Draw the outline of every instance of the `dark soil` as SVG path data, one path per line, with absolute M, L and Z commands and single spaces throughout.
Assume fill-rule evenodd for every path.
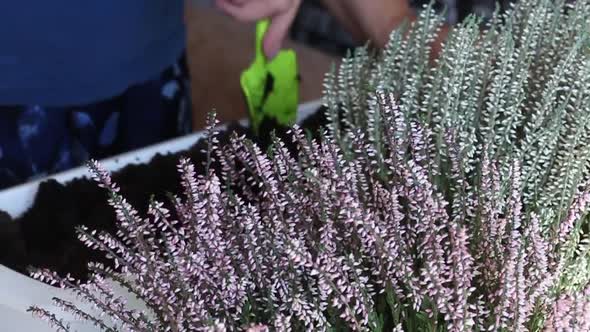
M 63 185 L 51 179 L 41 184 L 32 207 L 18 219 L 13 221 L 9 216 L 0 211 L 0 264 L 26 275 L 28 267 L 38 267 L 49 268 L 63 275 L 70 273 L 73 277 L 84 280 L 88 277 L 87 262 L 108 262 L 101 253 L 87 248 L 76 238 L 76 226 L 85 225 L 90 229 L 103 230 L 114 233 L 116 229 L 116 222 L 113 209 L 108 205 L 106 191 L 98 187 L 94 181 L 87 179 L 77 179 Z M 202 139 L 188 150 L 166 155 L 156 155 L 148 164 L 130 165 L 112 174 L 114 181 L 120 186 L 122 195 L 141 213 L 145 212 L 151 196 L 162 201 L 167 201 L 166 193 L 181 193 L 179 178 L 176 165 L 181 156 L 189 157 L 197 167 L 205 160 L 202 151 L 207 143 Z M 274 130 L 277 136 L 287 138 L 286 128 L 267 122 L 260 127 L 261 137 L 256 137 L 247 129 L 236 124 L 230 125 L 229 130 L 217 134 L 220 144 L 227 142 L 232 132 L 245 135 L 257 143 L 264 151 L 271 144 L 270 133 Z M 325 124 L 324 113 L 321 109 L 303 123 L 302 127 L 316 134 L 321 125 Z M 288 147 L 291 143 L 291 139 L 283 139 Z

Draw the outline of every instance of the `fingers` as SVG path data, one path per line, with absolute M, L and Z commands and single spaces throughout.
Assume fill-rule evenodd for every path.
M 279 51 L 283 42 L 286 38 L 290 27 L 296 15 L 301 0 L 216 0 L 216 5 L 222 10 L 239 21 L 250 22 L 269 17 L 271 22 L 264 39 L 263 44 L 263 48 L 266 56 L 270 59 L 274 57 Z
M 296 16 L 300 0 L 296 0 L 290 8 L 283 12 L 271 18 L 271 22 L 264 39 L 263 44 L 264 52 L 268 59 L 274 58 L 281 48 L 284 41 L 287 37 L 290 27 Z
M 231 16 L 240 21 L 250 22 L 265 18 L 272 17 L 279 14 L 287 9 L 294 0 L 216 0 L 217 6 Z

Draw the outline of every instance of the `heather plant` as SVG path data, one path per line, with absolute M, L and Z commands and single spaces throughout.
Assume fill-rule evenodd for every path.
M 431 62 L 430 48 L 443 20 L 427 8 L 413 25 L 394 31 L 384 52 L 374 53 L 363 47 L 344 60 L 340 68 L 327 76 L 324 101 L 329 125 L 313 140 L 296 126 L 291 133 L 292 143 L 276 139 L 268 151 L 235 134 L 227 145 L 216 144 L 213 120 L 209 123 L 207 161 L 200 172 L 188 159 L 178 162 L 184 192 L 170 198 L 174 209 L 166 209 L 164 202 L 152 201 L 145 217 L 127 203 L 110 177 L 96 162 L 89 165 L 95 178 L 108 192 L 120 224 L 117 236 L 80 229 L 80 239 L 113 258 L 117 271 L 96 263 L 89 266 L 94 273 L 86 285 L 44 270 L 35 273 L 36 277 L 71 289 L 101 312 L 99 316 L 57 298 L 55 304 L 106 331 L 349 331 L 590 331 L 590 232 L 587 212 L 590 204 L 590 1 L 524 0 L 504 14 L 496 14 L 481 32 L 479 19 L 473 17 L 452 30 L 438 59 Z M 108 282 L 110 278 L 146 304 L 145 311 L 130 309 Z M 32 307 L 31 311 L 49 320 L 59 331 L 70 331 L 68 324 L 44 308 Z

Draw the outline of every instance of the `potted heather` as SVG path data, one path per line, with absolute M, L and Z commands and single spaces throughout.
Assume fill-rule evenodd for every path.
M 87 247 L 76 238 L 75 228 L 83 225 L 91 229 L 116 232 L 116 216 L 107 202 L 107 196 L 88 175 L 87 167 L 83 167 L 75 169 L 0 192 L 0 264 L 27 276 L 27 266 L 48 268 L 63 275 L 68 274 L 80 279 L 85 279 L 88 272 L 86 265 L 90 261 L 99 261 L 108 263 L 104 256 Z M 202 151 L 207 147 L 201 131 L 192 134 L 101 161 L 102 165 L 111 172 L 112 176 L 122 188 L 122 193 L 137 208 L 144 209 L 152 196 L 160 200 L 166 200 L 167 193 L 180 191 L 178 172 L 175 167 L 180 157 L 186 157 L 198 164 L 206 158 Z M 222 142 L 229 140 L 230 133 L 237 132 L 255 140 L 260 147 L 270 144 L 269 135 L 255 135 L 247 125 L 247 120 L 220 125 L 216 130 L 221 132 L 218 136 Z M 297 121 L 303 126 L 314 131 L 322 123 L 319 100 L 299 105 Z M 277 130 L 277 136 L 286 130 L 271 121 L 264 121 L 261 128 L 266 132 Z
M 180 190 L 163 201 L 153 199 L 142 212 L 125 200 L 122 189 L 98 163 L 89 164 L 95 179 L 107 193 L 118 220 L 116 235 L 80 228 L 79 237 L 86 245 L 108 254 L 116 269 L 99 263 L 89 265 L 93 273 L 86 285 L 43 269 L 35 272 L 36 277 L 67 287 L 99 309 L 97 316 L 67 300 L 55 298 L 56 306 L 89 321 L 102 331 L 316 331 L 590 331 L 590 258 L 588 210 L 590 202 L 590 2 L 524 0 L 504 14 L 498 14 L 480 30 L 480 22 L 472 17 L 451 31 L 438 59 L 430 64 L 430 45 L 442 23 L 441 18 L 427 9 L 408 31 L 394 31 L 385 50 L 376 56 L 361 48 L 326 79 L 325 101 L 327 125 L 314 139 L 295 126 L 286 140 L 277 138 L 264 150 L 243 136 L 233 135 L 226 142 L 218 143 L 211 120 L 203 167 L 184 158 L 179 161 Z M 112 280 L 145 304 L 145 309 L 130 309 L 105 280 Z M 47 308 L 35 306 L 29 310 L 47 320 L 60 331 L 70 331 L 69 324 Z

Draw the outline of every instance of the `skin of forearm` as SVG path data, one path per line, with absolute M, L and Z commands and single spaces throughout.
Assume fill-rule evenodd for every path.
M 396 28 L 405 21 L 411 22 L 417 19 L 415 12 L 411 8 L 406 0 L 321 0 L 323 4 L 350 33 L 358 42 L 363 43 L 369 40 L 374 47 L 383 48 L 387 43 L 392 30 Z M 431 60 L 434 61 L 440 53 L 442 48 L 442 44 L 448 35 L 450 27 L 445 24 L 441 29 L 432 45 Z
M 368 39 L 365 33 L 361 28 L 360 22 L 357 17 L 349 12 L 350 9 L 346 2 L 348 1 L 332 0 L 321 0 L 322 4 L 328 11 L 341 25 L 351 36 L 354 40 L 358 42 L 362 42 Z
M 406 0 L 322 0 L 323 4 L 352 35 L 356 39 L 361 42 L 369 40 L 376 46 L 381 48 L 387 43 L 390 33 L 394 29 L 406 20 L 411 21 L 415 19 L 415 15 Z

